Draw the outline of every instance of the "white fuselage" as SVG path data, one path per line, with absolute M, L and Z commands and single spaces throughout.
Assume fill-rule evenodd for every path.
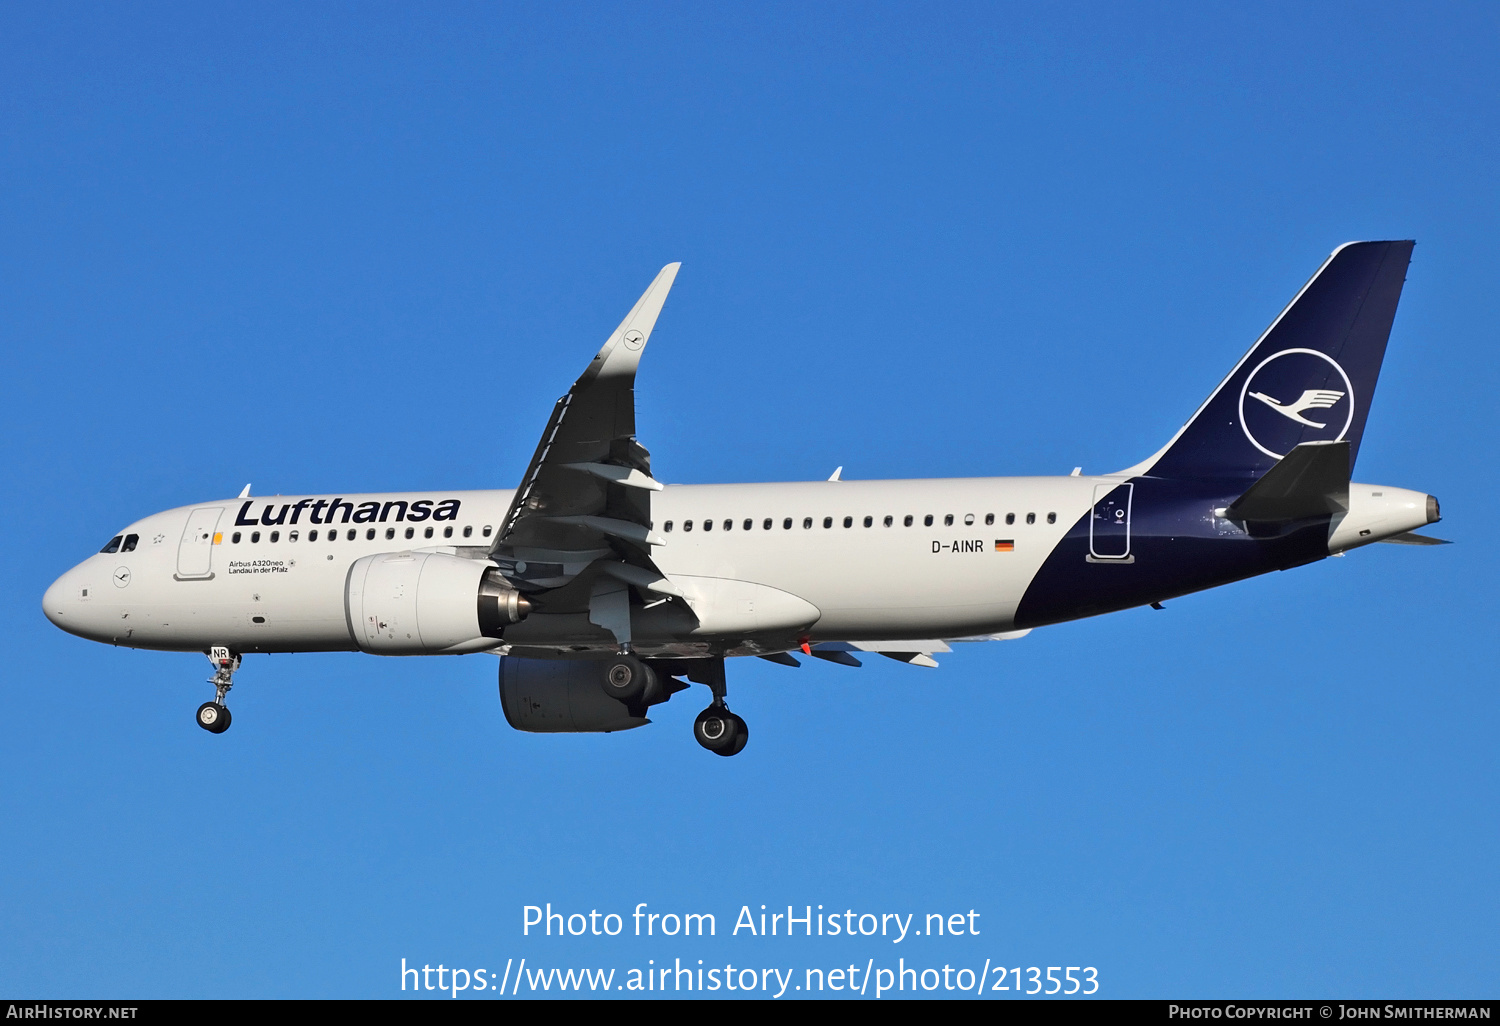
M 652 496 L 652 527 L 667 543 L 653 548 L 653 560 L 687 597 L 700 620 L 693 641 L 753 633 L 757 622 L 798 604 L 816 641 L 953 638 L 1010 631 L 1024 591 L 1065 534 L 1091 509 L 1097 486 L 1118 484 L 1122 478 L 1073 476 L 672 486 Z M 346 602 L 350 566 L 362 556 L 403 550 L 438 551 L 484 560 L 513 497 L 512 490 L 225 499 L 167 511 L 136 521 L 119 534 L 136 540 L 133 550 L 95 554 L 59 578 L 44 596 L 44 612 L 55 624 L 79 636 L 130 647 L 190 651 L 221 644 L 242 652 L 354 650 L 361 647 Z M 1421 493 L 1354 485 L 1351 512 L 1334 525 L 1331 552 L 1408 531 L 1426 522 Z M 547 644 L 590 639 L 553 638 Z
M 1065 477 L 671 486 L 652 497 L 652 524 L 668 544 L 654 548 L 653 558 L 668 577 L 711 602 L 704 581 L 750 582 L 798 597 L 816 607 L 818 639 L 952 637 L 1008 630 L 1023 590 L 1058 540 L 1089 507 L 1095 478 Z M 245 652 L 356 649 L 345 606 L 346 576 L 355 559 L 374 553 L 424 548 L 483 558 L 512 500 L 512 490 L 228 499 L 165 511 L 135 522 L 119 533 L 139 538 L 133 552 L 97 553 L 58 579 L 43 599 L 48 618 L 73 634 L 132 647 L 195 651 L 217 643 Z M 457 499 L 454 520 L 411 522 L 396 505 Z M 316 499 L 344 501 L 330 524 L 312 522 Z M 211 538 L 197 554 L 191 536 L 206 520 Z M 355 522 L 361 512 L 392 507 L 385 521 Z M 281 523 L 262 525 L 268 505 Z

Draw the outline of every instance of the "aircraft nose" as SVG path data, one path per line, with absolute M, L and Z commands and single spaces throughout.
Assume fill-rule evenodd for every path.
M 78 634 L 86 627 L 84 614 L 88 607 L 87 584 L 76 567 L 58 578 L 45 592 L 42 598 L 42 608 L 45 616 L 54 625 L 70 633 Z
M 42 607 L 44 614 L 50 622 L 59 627 L 63 627 L 65 619 L 64 606 L 64 599 L 68 591 L 67 582 L 71 574 L 64 574 L 55 581 L 47 589 L 42 598 Z

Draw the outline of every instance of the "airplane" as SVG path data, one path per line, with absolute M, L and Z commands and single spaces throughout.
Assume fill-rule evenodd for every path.
M 194 503 L 136 520 L 50 586 L 41 603 L 51 623 L 85 639 L 132 648 L 205 653 L 212 664 L 215 696 L 196 711 L 200 728 L 221 734 L 232 722 L 226 699 L 245 653 L 355 651 L 379 655 L 496 654 L 502 712 L 512 728 L 530 732 L 611 732 L 644 726 L 650 709 L 698 682 L 713 698 L 693 723 L 697 743 L 722 757 L 744 750 L 749 727 L 727 707 L 726 659 L 753 656 L 796 667 L 799 655 L 854 666 L 868 653 L 930 668 L 956 642 L 1017 638 L 1036 628 L 1150 604 L 1378 543 L 1447 544 L 1414 531 L 1441 518 L 1434 496 L 1396 487 L 1353 483 L 1350 478 L 1414 245 L 1413 241 L 1350 242 L 1335 250 L 1181 429 L 1156 454 L 1119 472 L 1099 475 L 844 481 L 839 468 L 827 481 L 669 486 L 658 482 L 635 427 L 634 385 L 639 363 L 680 265 L 665 266 L 553 411 L 517 488 L 509 490 L 250 496 Z

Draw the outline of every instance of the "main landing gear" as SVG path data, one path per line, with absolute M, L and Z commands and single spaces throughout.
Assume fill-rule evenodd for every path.
M 732 756 L 742 751 L 748 741 L 748 727 L 741 717 L 729 711 L 720 699 L 698 714 L 694 723 L 694 736 L 700 745 L 720 756 Z
M 199 706 L 196 717 L 199 726 L 212 733 L 219 734 L 227 730 L 231 724 L 231 714 L 225 703 L 226 696 L 232 685 L 233 676 L 240 666 L 242 657 L 236 653 L 231 653 L 227 647 L 212 647 L 208 654 L 208 658 L 215 668 L 214 676 L 207 681 L 216 687 L 216 699 Z
M 702 747 L 718 755 L 726 757 L 735 755 L 744 749 L 748 741 L 748 727 L 743 719 L 728 709 L 725 699 L 727 688 L 724 671 L 724 662 L 722 658 L 713 661 L 705 670 L 689 674 L 690 679 L 706 684 L 713 692 L 713 700 L 709 707 L 699 713 L 694 722 L 694 737 Z

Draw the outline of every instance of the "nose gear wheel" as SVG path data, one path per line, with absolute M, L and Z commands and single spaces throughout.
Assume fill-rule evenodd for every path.
M 227 647 L 215 646 L 206 653 L 215 670 L 214 674 L 207 682 L 215 686 L 216 694 L 215 699 L 200 706 L 197 711 L 196 718 L 198 725 L 211 733 L 220 734 L 229 728 L 233 718 L 226 704 L 227 694 L 233 685 L 233 676 L 240 666 L 242 659 L 240 654 L 231 652 Z
M 199 726 L 208 731 L 215 734 L 222 733 L 230 726 L 232 717 L 229 709 L 212 701 L 201 704 L 197 712 L 197 721 Z

